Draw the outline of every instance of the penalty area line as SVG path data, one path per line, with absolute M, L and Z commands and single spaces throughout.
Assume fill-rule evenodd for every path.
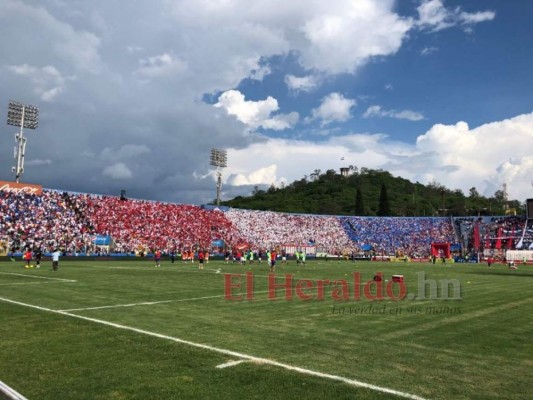
M 210 351 L 249 361 L 260 364 L 272 366 L 306 375 L 342 382 L 351 386 L 364 388 L 378 392 L 389 394 L 402 398 L 413 400 L 427 400 L 427 399 L 416 395 L 372 384 L 353 379 L 327 373 L 325 373 L 283 363 L 273 360 L 254 356 L 226 349 L 216 347 L 201 343 L 194 342 L 176 337 L 166 335 L 108 321 L 84 316 L 63 311 L 51 309 L 0 297 L 0 301 L 48 312 L 79 319 L 127 331 L 167 340 L 197 348 Z

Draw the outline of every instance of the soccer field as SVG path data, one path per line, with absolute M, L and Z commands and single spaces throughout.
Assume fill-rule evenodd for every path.
M 292 300 L 287 300 L 285 288 L 276 289 L 276 300 L 269 299 L 267 264 L 235 265 L 212 260 L 202 271 L 195 265 L 164 261 L 159 269 L 150 261 L 61 261 L 59 271 L 53 272 L 48 261 L 39 269 L 24 269 L 21 262 L 0 262 L 0 381 L 30 399 L 355 399 L 530 399 L 533 380 L 532 314 L 533 298 L 533 267 L 524 266 L 513 272 L 500 264 L 489 270 L 485 265 L 457 264 L 392 263 L 308 260 L 306 267 L 292 263 L 277 266 L 276 284 L 283 285 L 287 274 L 292 274 Z M 241 302 L 225 299 L 226 273 L 242 274 L 253 271 L 253 301 L 246 300 L 246 277 L 232 276 L 232 296 L 243 295 Z M 396 297 L 401 284 L 391 284 L 391 276 L 402 274 L 407 291 L 405 299 L 396 301 L 387 294 L 386 286 L 390 284 Z M 376 283 L 367 284 L 378 271 L 383 273 L 384 300 L 368 301 L 367 294 L 374 295 Z M 342 302 L 331 297 L 343 286 L 330 284 L 336 280 L 346 280 L 350 299 Z M 324 285 L 324 300 L 319 300 L 318 286 Z M 420 299 L 420 285 L 420 279 L 427 299 Z M 359 286 L 360 300 L 352 299 Z

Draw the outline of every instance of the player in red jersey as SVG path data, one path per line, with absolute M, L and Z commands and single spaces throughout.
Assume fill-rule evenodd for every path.
M 203 251 L 199 249 L 198 254 L 199 269 L 203 269 L 204 267 L 204 263 L 205 255 Z
M 156 250 L 154 254 L 155 262 L 155 267 L 160 267 L 161 252 L 160 250 Z

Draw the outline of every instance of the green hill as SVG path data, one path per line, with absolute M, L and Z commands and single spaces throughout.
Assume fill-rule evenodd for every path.
M 310 175 L 279 188 L 272 186 L 266 191 L 255 187 L 252 195 L 248 197 L 240 196 L 220 204 L 238 208 L 300 213 L 340 215 L 379 216 L 436 216 L 453 215 L 457 216 L 474 215 L 504 215 L 507 209 L 515 209 L 517 214 L 524 214 L 523 204 L 518 200 L 505 201 L 505 193 L 500 189 L 491 197 L 480 196 L 476 188 L 471 188 L 466 196 L 461 190 L 451 190 L 435 182 L 425 185 L 399 177 L 395 177 L 386 171 L 355 167 L 351 169 L 348 176 L 344 176 L 331 169 L 323 173 L 317 169 Z

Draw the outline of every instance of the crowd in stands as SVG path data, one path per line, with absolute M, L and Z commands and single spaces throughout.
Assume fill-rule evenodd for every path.
M 481 216 L 479 217 L 463 217 L 454 219 L 454 223 L 461 243 L 467 248 L 477 248 L 477 250 L 492 249 L 515 249 L 519 243 L 525 230 L 526 219 L 522 216 L 513 216 L 499 217 Z
M 279 246 L 288 246 L 295 247 L 312 245 L 320 250 L 324 249 L 330 252 L 351 251 L 355 249 L 354 243 L 350 241 L 340 223 L 339 217 L 282 213 L 266 211 L 231 209 L 225 213 L 227 217 L 243 236 L 247 238 L 253 248 L 260 249 L 275 248 Z
M 339 217 L 349 237 L 361 248 L 371 248 L 376 254 L 394 254 L 399 251 L 413 258 L 429 257 L 432 242 L 455 242 L 455 234 L 449 218 L 427 217 Z
M 88 197 L 86 208 L 86 214 L 98 234 L 112 236 L 116 252 L 127 253 L 158 249 L 164 252 L 179 251 L 187 250 L 193 247 L 208 248 L 214 240 L 222 240 L 227 243 L 240 243 L 245 241 L 232 226 L 231 222 L 226 218 L 223 212 L 216 210 L 205 210 L 198 206 L 137 200 L 128 200 L 124 201 L 116 197 Z
M 44 251 L 52 251 L 58 247 L 68 252 L 74 252 L 79 251 L 92 242 L 91 228 L 83 216 L 84 201 L 81 197 L 53 191 L 46 191 L 41 195 L 5 192 L 0 192 L 0 236 L 7 236 L 11 248 L 26 249 L 40 248 Z
M 393 255 L 400 250 L 404 254 L 416 258 L 429 256 L 431 244 L 435 242 L 461 243 L 470 250 L 473 246 L 474 226 L 479 234 L 479 241 L 486 247 L 514 248 L 521 243 L 525 249 L 533 242 L 533 226 L 526 226 L 524 217 L 470 217 L 453 219 L 428 217 L 339 217 L 233 209 L 227 211 L 209 210 L 197 206 L 82 194 L 75 194 L 46 190 L 40 195 L 0 191 L 0 240 L 7 237 L 11 249 L 21 250 L 40 248 L 44 253 L 59 249 L 67 253 L 107 254 L 111 252 L 127 254 L 152 252 L 158 250 L 168 254 L 201 249 L 210 249 L 213 242 L 218 241 L 225 244 L 229 249 L 250 249 L 257 251 L 288 247 L 295 249 L 312 245 L 317 252 L 340 253 L 359 253 L 369 249 L 378 255 Z M 112 247 L 98 247 L 94 241 L 97 234 L 112 237 Z

